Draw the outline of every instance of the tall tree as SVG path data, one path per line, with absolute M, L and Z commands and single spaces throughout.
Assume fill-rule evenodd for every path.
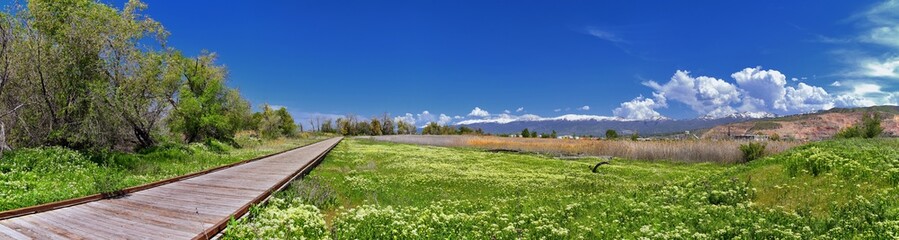
M 285 136 L 295 136 L 298 127 L 293 118 L 287 110 L 286 108 L 282 107 L 276 111 L 280 121 L 279 125 L 280 133 Z
M 238 120 L 247 117 L 249 105 L 242 100 L 236 90 L 226 87 L 224 83 L 226 73 L 223 67 L 215 65 L 215 53 L 205 53 L 194 59 L 184 59 L 180 61 L 181 75 L 184 81 L 179 91 L 177 105 L 172 114 L 172 130 L 183 133 L 186 141 L 191 142 L 201 141 L 209 138 L 227 141 L 231 142 L 234 134 L 238 128 Z
M 258 132 L 261 136 L 265 138 L 272 139 L 282 136 L 283 131 L 281 127 L 282 123 L 281 115 L 271 108 L 269 104 L 263 104 L 262 111 L 258 114 L 259 118 Z
M 389 114 L 385 113 L 382 118 L 381 123 L 381 133 L 384 135 L 391 135 L 395 134 L 395 128 L 393 120 L 390 118 Z

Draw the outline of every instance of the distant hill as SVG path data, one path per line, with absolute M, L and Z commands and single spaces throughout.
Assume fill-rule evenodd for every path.
M 719 139 L 728 138 L 728 135 L 756 134 L 770 136 L 776 134 L 784 138 L 803 140 L 817 140 L 830 138 L 840 130 L 859 122 L 863 114 L 867 112 L 880 112 L 883 119 L 882 125 L 886 134 L 892 136 L 899 136 L 899 106 L 877 106 L 861 108 L 836 108 L 814 113 L 802 114 L 725 124 L 711 128 L 703 133 L 702 138 L 711 139 Z

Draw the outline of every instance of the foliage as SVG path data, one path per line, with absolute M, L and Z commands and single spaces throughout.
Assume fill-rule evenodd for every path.
M 415 134 L 417 130 L 416 128 L 413 124 L 404 122 L 405 121 L 399 120 L 401 121 L 397 121 L 397 134 L 403 135 L 404 134 Z
M 282 107 L 276 111 L 276 113 L 280 119 L 279 128 L 281 135 L 286 136 L 296 136 L 298 129 L 298 127 L 292 116 L 290 114 L 285 107 Z
M 526 128 L 522 130 L 520 135 L 522 136 L 520 137 L 527 138 L 531 136 L 531 135 L 530 131 Z
M 143 13 L 148 6 L 139 0 L 129 0 L 120 10 L 98 1 L 78 0 L 58 1 L 30 0 L 26 7 L 16 3 L 9 4 L 0 15 L 0 112 L 0 134 L 12 147 L 31 147 L 53 145 L 88 150 L 125 150 L 148 148 L 181 135 L 190 142 L 201 142 L 208 138 L 229 142 L 237 130 L 244 129 L 249 121 L 249 103 L 242 99 L 237 91 L 225 86 L 225 68 L 214 64 L 214 54 L 204 53 L 195 59 L 184 58 L 177 49 L 167 46 L 166 42 L 169 34 L 162 25 Z
M 571 238 L 602 239 L 648 238 L 653 239 L 750 239 L 813 238 L 834 239 L 857 238 L 891 239 L 899 236 L 899 202 L 895 198 L 897 185 L 880 185 L 875 178 L 832 184 L 864 187 L 828 194 L 819 203 L 825 205 L 810 212 L 799 206 L 771 204 L 768 199 L 772 196 L 794 195 L 814 191 L 834 191 L 829 182 L 822 185 L 809 184 L 807 180 L 790 177 L 787 171 L 770 171 L 769 167 L 783 167 L 794 152 L 804 156 L 807 149 L 816 148 L 827 151 L 823 146 L 850 145 L 836 150 L 855 149 L 847 152 L 865 159 L 863 164 L 886 165 L 877 169 L 895 169 L 899 143 L 895 140 L 876 142 L 825 142 L 743 165 L 686 164 L 614 160 L 596 175 L 588 171 L 596 159 L 558 161 L 537 155 L 497 153 L 458 148 L 441 148 L 350 140 L 344 140 L 310 176 L 333 187 L 340 204 L 321 208 L 320 213 L 303 220 L 329 219 L 325 225 L 330 227 L 324 238 L 351 239 L 418 239 L 441 238 L 464 239 L 567 239 Z M 281 217 L 273 215 L 284 210 L 267 209 L 231 226 L 240 229 L 264 229 L 289 227 L 276 225 Z M 242 237 L 251 238 L 278 238 L 283 235 L 271 235 L 258 231 Z M 768 183 L 801 187 L 789 190 L 775 188 Z M 315 224 L 307 237 L 322 238 Z M 304 202 L 284 195 L 282 201 Z M 865 191 L 870 184 L 880 187 Z M 261 227 L 263 223 L 273 223 L 272 227 Z M 887 156 L 879 157 L 886 150 Z
M 605 135 L 606 139 L 610 139 L 613 140 L 618 138 L 619 137 L 618 132 L 612 129 L 608 129 L 607 131 L 606 129 Z
M 883 131 L 883 127 L 881 125 L 881 117 L 879 112 L 865 112 L 862 117 L 861 122 L 855 125 L 847 127 L 839 131 L 834 137 L 837 138 L 873 138 L 877 137 L 881 135 Z
M 268 141 L 238 149 L 211 139 L 209 143 L 194 143 L 190 145 L 176 144 L 166 144 L 144 149 L 137 153 L 128 153 L 104 150 L 100 151 L 78 151 L 60 147 L 22 148 L 7 152 L 0 161 L 0 211 L 46 203 L 100 193 L 112 193 L 121 189 L 203 170 L 307 144 L 317 139 L 308 138 Z
M 741 152 L 743 157 L 743 161 L 746 162 L 752 161 L 760 158 L 764 156 L 767 144 L 759 142 L 751 142 L 746 144 L 742 144 L 738 147 Z
M 253 211 L 260 213 L 257 217 L 250 219 L 245 218 L 238 220 L 229 222 L 229 226 L 224 232 L 222 239 L 256 239 L 256 236 L 266 236 L 271 239 L 325 239 L 328 233 L 325 221 L 318 208 L 312 205 L 304 204 L 297 199 L 288 199 L 276 198 L 269 201 L 268 205 Z

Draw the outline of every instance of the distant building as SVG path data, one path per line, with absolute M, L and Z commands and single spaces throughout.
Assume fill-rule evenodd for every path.
M 769 139 L 769 136 L 765 135 L 749 134 L 742 134 L 740 135 L 735 135 L 731 137 L 735 140 L 757 141 L 765 141 Z

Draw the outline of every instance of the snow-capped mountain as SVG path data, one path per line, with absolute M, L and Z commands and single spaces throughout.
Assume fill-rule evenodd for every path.
M 752 119 L 771 118 L 775 118 L 779 116 L 773 113 L 763 112 L 753 112 L 745 111 L 743 112 L 737 112 L 729 114 L 722 115 L 712 114 L 714 113 L 707 114 L 698 118 L 704 120 L 710 120 L 726 118 L 743 119 Z

